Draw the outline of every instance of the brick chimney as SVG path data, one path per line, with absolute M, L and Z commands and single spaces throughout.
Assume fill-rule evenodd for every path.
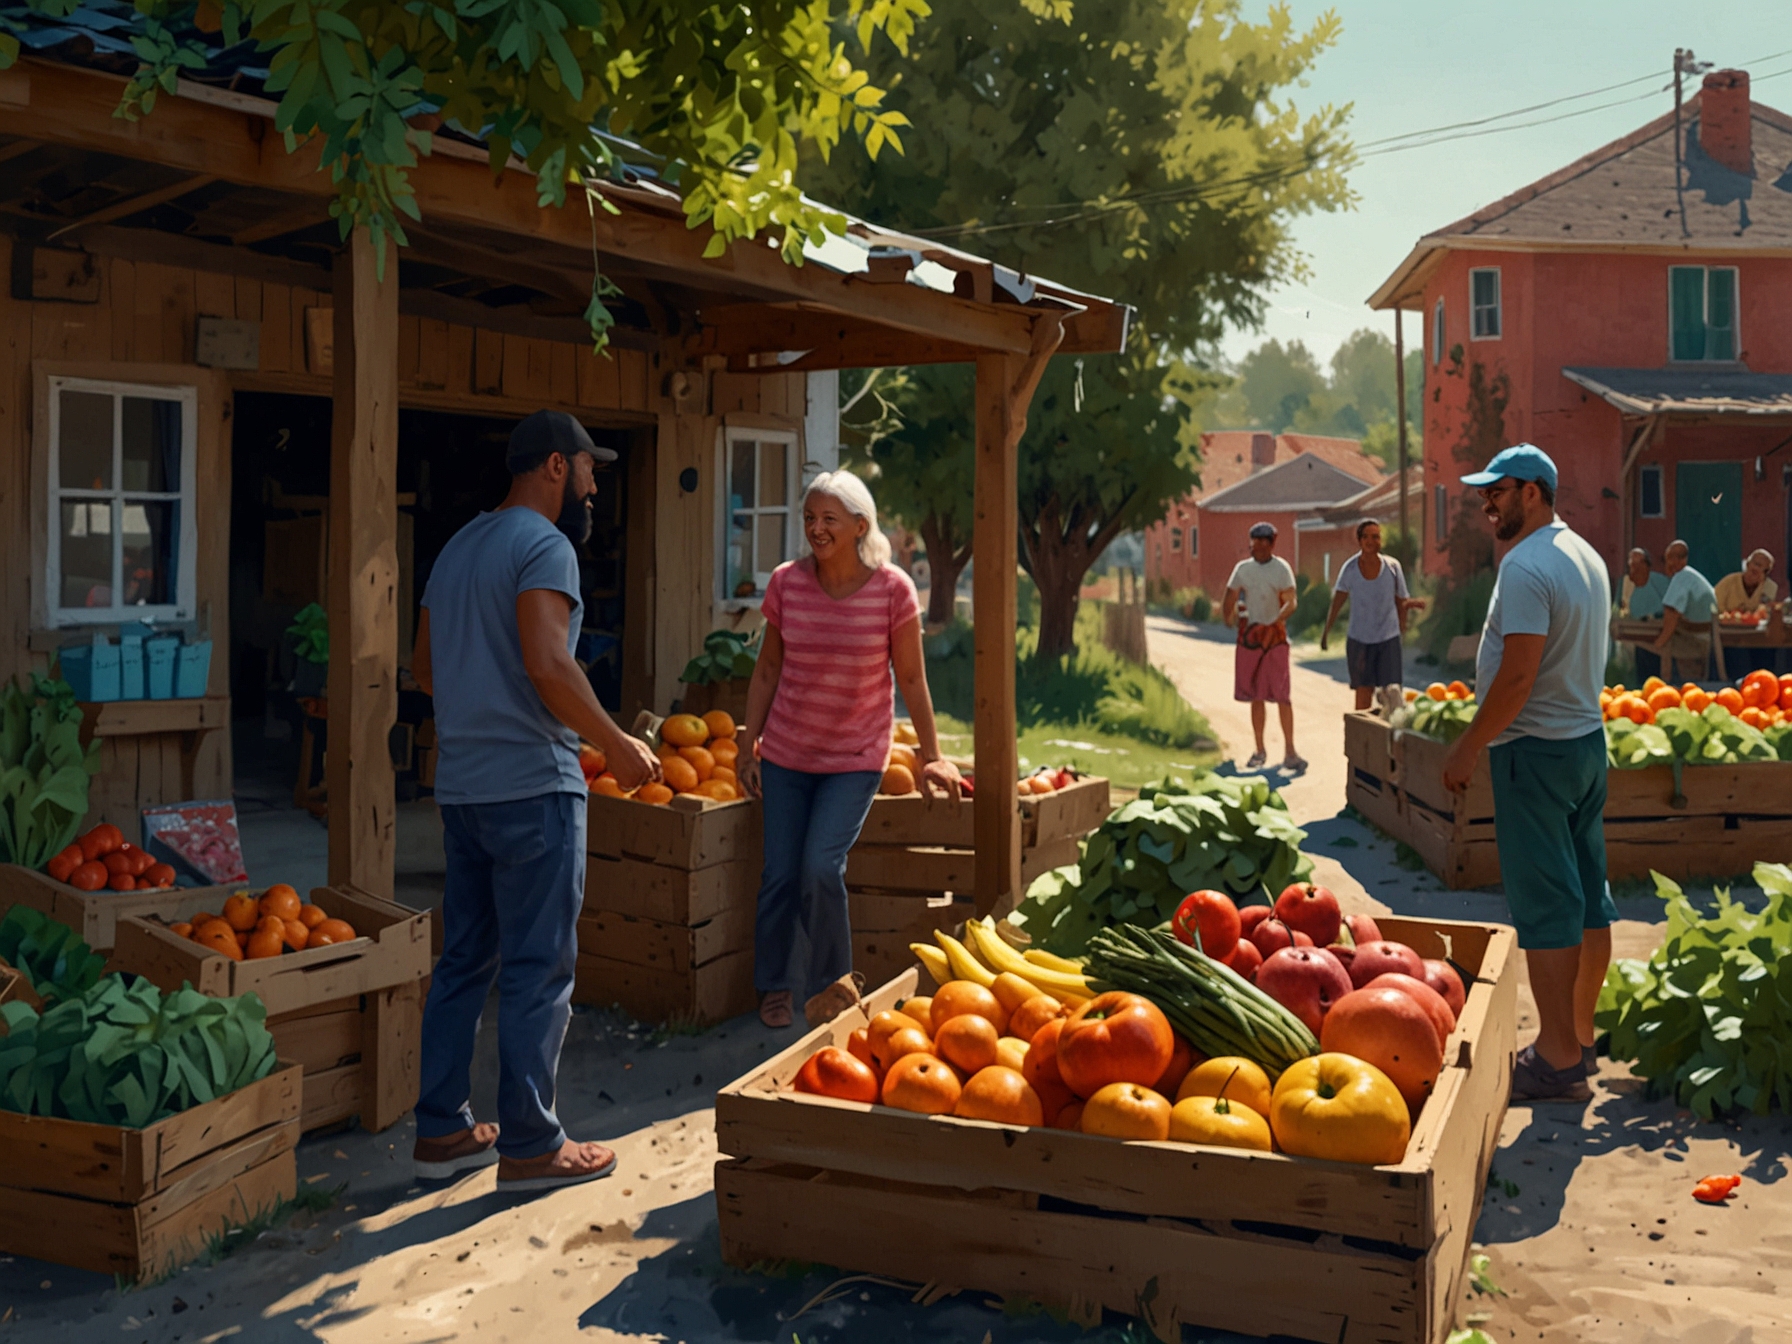
M 1749 76 L 1745 70 L 1725 69 L 1706 74 L 1703 81 L 1700 102 L 1699 144 L 1706 156 L 1734 172 L 1750 176 L 1755 172 L 1752 151 Z
M 1253 433 L 1251 441 L 1251 462 L 1253 472 L 1262 468 L 1274 465 L 1276 453 L 1276 440 L 1274 435 L 1267 433 Z

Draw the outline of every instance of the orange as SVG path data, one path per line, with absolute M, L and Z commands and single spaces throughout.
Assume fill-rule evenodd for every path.
M 223 908 L 223 918 L 234 931 L 247 931 L 253 929 L 259 921 L 261 914 L 255 900 L 246 893 L 239 892 L 227 898 Z
M 304 949 L 308 944 L 310 931 L 304 923 L 297 919 L 284 921 L 283 938 L 286 945 L 296 951 Z
M 974 1014 L 959 1014 L 940 1025 L 935 1034 L 935 1053 L 971 1075 L 998 1062 L 999 1033 L 989 1020 Z
M 933 1030 L 931 1011 L 932 1000 L 930 996 L 919 995 L 907 998 L 899 1002 L 897 1006 L 898 1013 L 908 1016 L 921 1025 L 922 1029 L 930 1034 Z
M 918 756 L 914 749 L 904 744 L 896 743 L 891 746 L 887 765 L 900 765 L 907 769 L 912 778 L 920 773 L 920 764 Z
M 1003 1036 L 998 1039 L 996 1063 L 1003 1067 L 1012 1069 L 1018 1072 L 1023 1066 L 1027 1051 L 1030 1047 L 1028 1042 L 1013 1036 Z
M 897 1109 L 926 1114 L 949 1114 L 955 1109 L 962 1094 L 962 1086 L 950 1067 L 944 1061 L 925 1054 L 910 1054 L 892 1065 L 885 1077 L 881 1092 L 883 1103 Z
M 703 719 L 693 714 L 673 714 L 663 721 L 660 728 L 661 741 L 676 748 L 702 745 L 711 735 Z
M 883 1067 L 888 1068 L 910 1054 L 934 1055 L 933 1044 L 919 1027 L 911 1024 L 885 1036 L 873 1044 L 873 1056 Z
M 1459 680 L 1453 680 L 1446 689 L 1447 698 L 1454 700 L 1469 699 L 1472 693 L 1467 685 Z
M 1782 687 L 1778 703 L 1779 708 L 1783 711 L 1792 711 L 1792 685 L 1782 679 Z
M 300 922 L 313 931 L 330 916 L 321 907 L 311 904 L 306 904 L 301 906 L 298 917 Z
M 1085 1103 L 1073 1098 L 1070 1102 L 1061 1107 L 1050 1122 L 1051 1128 L 1075 1132 L 1080 1132 Z
M 234 960 L 243 960 L 243 953 L 238 944 L 235 931 L 222 919 L 214 919 L 194 933 L 194 941 L 207 950 L 223 954 Z
M 1175 1095 L 1178 1102 L 1194 1096 L 1219 1096 L 1223 1090 L 1228 1101 L 1240 1104 L 1268 1118 L 1273 1089 L 1267 1074 L 1260 1065 L 1247 1058 L 1220 1056 L 1204 1061 L 1189 1072 Z
M 902 764 L 890 764 L 884 771 L 878 791 L 882 794 L 900 796 L 915 792 L 915 778 L 913 772 Z
M 664 783 L 677 793 L 685 793 L 695 790 L 701 781 L 696 767 L 689 761 L 680 756 L 672 756 L 664 761 L 662 766 Z
M 218 916 L 209 912 L 201 912 L 194 915 L 189 922 L 194 930 L 201 929 L 207 924 L 220 918 Z
M 272 915 L 284 920 L 297 918 L 301 902 L 295 889 L 288 884 L 274 884 L 268 888 L 261 898 L 259 905 L 261 913 L 265 916 Z
M 1681 685 L 1680 690 L 1683 697 L 1692 692 L 1700 689 L 1696 683 L 1689 681 Z
M 1713 698 L 1717 704 L 1728 710 L 1733 714 L 1739 714 L 1746 706 L 1740 692 L 1734 688 L 1726 686 L 1717 691 Z
M 1022 782 L 1033 795 L 1040 795 L 1055 792 L 1054 787 L 1050 778 L 1044 775 L 1035 775 Z
M 709 779 L 716 763 L 713 755 L 704 746 L 681 746 L 678 754 L 693 766 L 700 782 Z
M 1741 682 L 1740 691 L 1746 705 L 1761 708 L 1777 705 L 1781 691 L 1778 679 L 1772 672 L 1762 669 L 1757 669 L 1747 674 Z
M 853 1030 L 849 1037 L 847 1047 L 848 1052 L 871 1068 L 876 1072 L 881 1069 L 870 1049 L 867 1030 L 863 1028 Z
M 622 789 L 619 783 L 613 775 L 606 773 L 593 780 L 590 786 L 590 792 L 614 798 L 625 798 L 629 795 Z
M 1743 709 L 1737 717 L 1743 724 L 1758 729 L 1764 728 L 1767 724 L 1766 718 L 1762 711 L 1758 708 L 1751 706 Z
M 663 805 L 670 802 L 674 795 L 672 790 L 662 783 L 651 782 L 642 786 L 632 795 L 634 800 L 652 805 Z
M 732 768 L 739 755 L 740 749 L 733 737 L 713 739 L 706 748 L 711 754 L 718 766 Z
M 1147 1087 L 1131 1083 L 1118 1082 L 1106 1084 L 1085 1102 L 1081 1123 L 1082 1133 L 1134 1140 L 1162 1140 L 1168 1138 L 1171 1107 L 1167 1100 Z
M 725 783 L 732 787 L 738 796 L 738 779 L 736 771 L 730 767 L 718 764 L 712 772 L 709 783 Z
M 1434 701 L 1442 701 L 1448 699 L 1448 691 L 1444 684 L 1439 682 L 1433 682 L 1425 688 L 1425 695 Z
M 1009 1034 L 1030 1043 L 1039 1028 L 1049 1021 L 1066 1013 L 1065 1005 L 1051 995 L 1040 993 L 1030 998 L 1014 1011 L 1007 1027 Z
M 693 793 L 699 796 L 707 797 L 720 802 L 734 801 L 740 796 L 735 786 L 727 781 L 711 778 L 699 784 Z
M 901 1011 L 886 1009 L 872 1016 L 866 1029 L 870 1048 L 875 1056 L 885 1039 L 900 1030 L 917 1026 L 917 1018 Z
M 1714 701 L 1712 694 L 1694 686 L 1692 690 L 1683 692 L 1683 707 L 1694 713 L 1701 713 L 1711 705 Z
M 1658 676 L 1651 676 L 1646 679 L 1641 688 L 1641 692 L 1645 697 L 1666 685 L 1662 678 Z
M 712 739 L 733 739 L 736 732 L 736 725 L 731 715 L 725 710 L 712 710 L 702 716 L 708 737 Z
M 308 943 L 310 947 L 342 943 L 354 939 L 357 935 L 353 927 L 342 919 L 328 918 L 309 931 Z
M 1658 713 L 1665 709 L 1680 707 L 1682 702 L 1681 693 L 1672 687 L 1663 686 L 1650 693 L 1646 702 L 1651 711 Z
M 190 939 L 193 932 L 193 927 L 191 923 L 180 921 L 169 926 L 171 932 L 180 937 Z
M 247 959 L 259 959 L 279 956 L 282 952 L 284 940 L 284 924 L 276 920 L 276 928 L 258 927 L 251 935 L 245 950 Z
M 936 1034 L 951 1018 L 964 1014 L 973 1014 L 987 1019 L 1001 1033 L 1007 1029 L 1009 1014 L 990 990 L 971 981 L 954 980 L 941 987 L 932 998 L 931 1014 Z
M 963 1087 L 953 1114 L 961 1117 L 1027 1126 L 1041 1126 L 1044 1121 L 1042 1100 L 1015 1069 L 999 1065 L 993 1065 L 977 1071 Z
M 1639 724 L 1649 723 L 1653 721 L 1653 711 L 1639 695 L 1627 694 L 1618 703 L 1618 713 Z

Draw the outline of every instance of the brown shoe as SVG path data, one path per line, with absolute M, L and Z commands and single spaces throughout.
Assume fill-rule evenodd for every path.
M 491 1165 L 500 1159 L 495 1147 L 499 1134 L 498 1125 L 483 1123 L 451 1135 L 433 1138 L 418 1137 L 413 1148 L 414 1173 L 417 1178 L 434 1180 L 445 1179 L 466 1171 Z
M 615 1153 L 601 1143 L 566 1141 L 560 1148 L 528 1159 L 500 1158 L 496 1185 L 500 1192 L 547 1190 L 602 1178 L 611 1174 L 618 1162 Z
M 776 990 L 765 993 L 761 1000 L 759 1014 L 762 1023 L 772 1029 L 788 1028 L 792 1023 L 792 994 L 787 990 Z
M 850 972 L 805 1002 L 805 1019 L 811 1027 L 823 1025 L 849 1009 L 862 1006 L 861 993 L 864 978 L 858 972 Z

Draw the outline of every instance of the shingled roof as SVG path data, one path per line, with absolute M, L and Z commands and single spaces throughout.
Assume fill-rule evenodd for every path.
M 1242 481 L 1201 500 L 1198 506 L 1203 510 L 1234 512 L 1259 510 L 1298 511 L 1321 508 L 1363 493 L 1365 483 L 1312 453 L 1304 453 L 1293 459 L 1261 470 Z
M 1792 249 L 1792 116 L 1757 102 L 1749 103 L 1754 172 L 1748 175 L 1724 166 L 1700 147 L 1702 92 L 1687 101 L 1682 112 L 1684 149 L 1683 186 L 1676 182 L 1674 115 L 1670 112 L 1541 179 L 1420 239 L 1410 254 L 1369 299 L 1371 308 L 1417 308 L 1430 274 L 1448 250 L 1570 251 L 1621 248 L 1736 253 Z

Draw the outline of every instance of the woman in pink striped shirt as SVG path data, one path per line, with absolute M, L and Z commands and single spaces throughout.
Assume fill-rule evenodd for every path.
M 818 1025 L 857 1002 L 845 878 L 846 854 L 858 837 L 888 760 L 894 715 L 891 667 L 916 730 L 923 767 L 921 787 L 959 797 L 960 773 L 941 756 L 924 666 L 918 598 L 910 578 L 890 563 L 891 545 L 877 526 L 875 503 L 860 478 L 842 470 L 817 477 L 803 496 L 803 524 L 810 555 L 773 571 L 761 607 L 766 626 L 740 734 L 740 782 L 764 801 L 764 862 L 755 929 L 755 981 L 766 1026 L 789 1026 L 795 989 L 803 991 L 807 1021 Z M 807 941 L 807 963 L 798 966 L 795 952 L 799 928 Z

